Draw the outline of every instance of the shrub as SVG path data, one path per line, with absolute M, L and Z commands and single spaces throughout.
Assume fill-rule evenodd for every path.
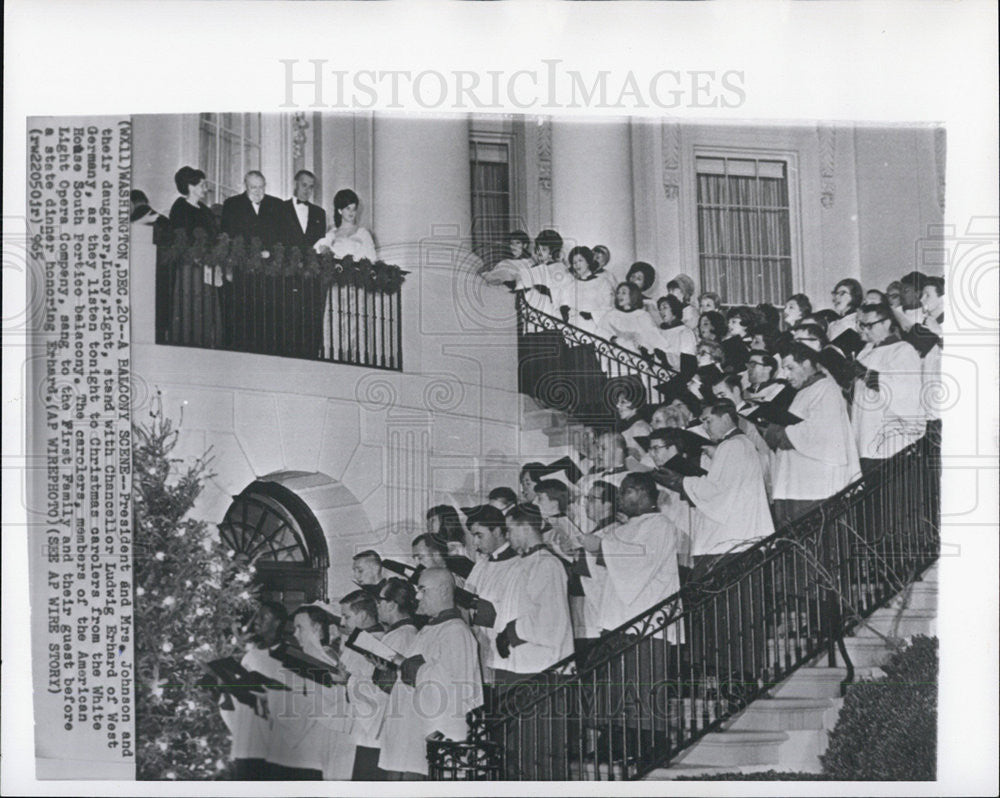
M 830 736 L 828 751 L 821 757 L 825 776 L 831 779 L 858 780 L 934 780 L 936 772 L 937 726 L 938 641 L 936 637 L 916 636 L 907 647 L 897 651 L 883 667 L 885 678 L 857 683 L 848 692 L 836 726 Z

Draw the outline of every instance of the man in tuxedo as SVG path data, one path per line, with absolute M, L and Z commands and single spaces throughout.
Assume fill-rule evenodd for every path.
M 251 305 L 251 277 L 244 272 L 236 272 L 231 283 L 226 282 L 220 290 L 224 345 L 242 350 L 261 351 L 265 343 L 273 340 L 272 333 L 276 326 L 274 307 L 275 278 L 258 277 L 265 285 L 264 297 Z M 221 225 L 222 231 L 232 239 L 241 237 L 246 251 L 250 251 L 252 240 L 257 238 L 262 251 L 269 252 L 278 241 L 282 214 L 282 203 L 278 198 L 266 194 L 266 180 L 259 170 L 250 170 L 244 177 L 245 192 L 227 199 L 223 203 Z
M 325 294 L 320 288 L 318 277 L 291 273 L 275 281 L 279 293 L 275 308 L 276 339 L 279 345 L 281 354 L 307 358 L 315 357 L 321 348 L 322 317 Z M 326 234 L 327 218 L 324 209 L 310 201 L 317 181 L 313 173 L 304 169 L 297 172 L 294 180 L 293 197 L 280 203 L 280 221 L 277 241 L 284 246 L 286 259 L 293 248 L 304 253 Z

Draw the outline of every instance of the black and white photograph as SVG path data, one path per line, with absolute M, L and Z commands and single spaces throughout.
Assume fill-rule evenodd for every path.
M 565 31 L 549 53 L 530 36 L 532 59 L 470 61 L 483 22 L 524 21 L 525 3 L 462 9 L 469 40 L 438 67 L 375 50 L 364 63 L 276 41 L 258 102 L 205 89 L 187 101 L 27 107 L 16 161 L 25 167 L 17 217 L 5 211 L 4 351 L 22 358 L 11 382 L 24 395 L 3 455 L 23 521 L 5 511 L 5 527 L 21 529 L 22 630 L 22 681 L 4 680 L 4 746 L 21 735 L 20 789 L 90 789 L 115 781 L 148 795 L 212 787 L 213 794 L 370 793 L 373 782 L 409 781 L 411 792 L 520 790 L 571 793 L 579 782 L 656 782 L 655 791 L 698 792 L 721 780 L 732 794 L 784 793 L 800 780 L 852 794 L 866 781 L 891 794 L 989 794 L 993 770 L 961 764 L 996 756 L 996 742 L 968 712 L 996 712 L 996 121 L 978 107 L 980 153 L 931 85 L 928 102 L 883 115 L 831 96 L 769 112 L 765 87 L 739 59 L 623 58 L 562 59 L 590 28 Z M 324 19 L 361 20 L 356 4 L 263 3 Z M 650 48 L 656 37 L 631 25 L 609 26 L 606 36 Z M 193 26 L 172 55 L 186 63 L 207 43 Z M 19 315 L 6 312 L 11 281 L 27 296 Z M 562 18 L 564 3 L 542 3 L 538 25 Z M 595 2 L 577 11 L 592 26 L 612 5 Z M 966 32 L 972 6 L 996 22 L 987 4 L 959 3 Z M 651 24 L 667 25 L 664 12 L 643 8 Z

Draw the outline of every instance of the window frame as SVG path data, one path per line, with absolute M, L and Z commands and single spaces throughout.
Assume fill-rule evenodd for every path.
M 470 231 L 471 249 L 477 253 L 481 243 L 477 238 L 476 211 L 476 196 L 472 189 L 474 177 L 474 152 L 477 144 L 505 146 L 507 155 L 508 209 L 509 228 L 505 233 L 520 226 L 525 226 L 521 223 L 523 207 L 519 164 L 520 152 L 520 142 L 517 132 L 483 130 L 470 125 L 469 135 L 470 213 L 472 227 Z
M 234 136 L 238 140 L 243 167 L 240 179 L 250 170 L 262 170 L 265 141 L 264 130 L 264 115 L 259 112 L 202 112 L 197 115 L 197 133 L 198 161 L 206 173 L 206 181 L 209 186 L 209 204 L 221 204 L 229 197 L 238 195 L 244 190 L 242 182 L 236 186 L 230 186 L 220 182 L 223 173 L 222 140 L 224 135 Z M 215 137 L 214 162 L 209 163 L 208 154 L 202 146 L 202 133 L 207 129 Z M 247 135 L 248 117 L 256 116 L 258 139 L 255 141 Z M 223 118 L 228 113 L 240 119 L 240 130 L 224 127 Z M 256 160 L 248 163 L 246 157 L 248 142 L 256 151 Z

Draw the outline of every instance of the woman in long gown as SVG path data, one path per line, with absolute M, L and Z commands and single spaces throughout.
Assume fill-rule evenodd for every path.
M 577 246 L 569 252 L 570 273 L 574 279 L 564 284 L 558 294 L 553 296 L 553 302 L 559 310 L 565 307 L 564 317 L 567 322 L 589 333 L 596 335 L 601 335 L 601 322 L 605 313 L 612 309 L 614 301 L 614 285 L 608 275 L 602 272 L 598 273 L 596 261 L 589 247 Z
M 225 278 L 221 267 L 209 267 L 184 261 L 174 266 L 170 336 L 170 343 L 210 347 L 220 346 L 222 339 L 222 323 L 219 292 Z M 185 165 L 175 175 L 175 184 L 181 196 L 174 203 L 170 210 L 169 221 L 172 236 L 183 230 L 189 245 L 193 242 L 195 231 L 201 228 L 205 233 L 210 247 L 218 230 L 218 224 L 210 208 L 202 202 L 208 190 L 205 172 Z
M 323 358 L 353 362 L 363 361 L 374 364 L 375 354 L 384 352 L 384 344 L 389 338 L 384 327 L 388 323 L 379 311 L 377 299 L 357 286 L 335 284 L 328 291 L 323 313 Z M 334 226 L 313 246 L 317 253 L 331 252 L 338 261 L 349 256 L 356 261 L 366 259 L 374 263 L 376 259 L 375 246 L 371 233 L 359 224 L 359 198 L 352 189 L 341 189 L 334 197 Z

